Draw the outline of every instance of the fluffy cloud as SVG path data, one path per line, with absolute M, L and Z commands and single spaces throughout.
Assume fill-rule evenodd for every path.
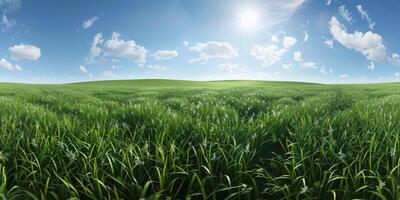
M 185 46 L 189 46 L 189 42 L 187 41 L 183 41 L 183 45 Z
M 156 60 L 168 60 L 176 57 L 179 56 L 178 52 L 175 50 L 161 50 L 159 51 L 158 51 L 153 55 Z
M 362 5 L 357 5 L 357 9 L 360 14 L 362 18 L 362 19 L 366 19 L 369 25 L 369 28 L 372 30 L 374 30 L 375 24 L 369 16 L 368 12 L 367 11 L 363 9 Z
M 360 32 L 356 31 L 353 33 L 347 33 L 345 27 L 338 21 L 336 17 L 332 17 L 329 23 L 330 27 L 330 31 L 334 39 L 349 49 L 353 49 L 362 53 L 368 60 L 377 61 L 386 61 L 387 59 L 386 48 L 383 43 L 383 38 L 379 34 L 369 31 L 365 33 Z
M 341 5 L 339 8 L 339 14 L 345 19 L 349 22 L 353 21 L 352 20 L 352 15 L 350 11 L 346 9 L 346 6 L 345 5 Z
M 307 69 L 317 69 L 318 68 L 314 62 L 304 62 L 306 63 L 302 63 L 301 66 L 302 68 Z
M 126 58 L 131 60 L 137 63 L 146 63 L 146 55 L 148 50 L 141 46 L 136 44 L 134 40 L 125 40 L 121 39 L 120 34 L 116 32 L 113 32 L 111 39 L 105 41 L 101 33 L 96 34 L 92 43 L 89 56 L 86 60 L 89 62 L 93 62 L 96 58 L 102 56 L 116 58 Z
M 96 16 L 94 17 L 93 17 L 87 20 L 82 23 L 82 27 L 83 29 L 87 29 L 91 27 L 94 23 L 96 21 L 100 18 Z
M 31 45 L 19 44 L 21 45 L 16 45 L 9 48 L 12 58 L 19 59 L 38 60 L 41 56 L 41 51 L 38 47 Z
M 225 42 L 224 42 L 208 41 L 210 42 L 202 43 L 198 43 L 190 48 L 189 50 L 195 52 L 199 52 L 200 54 L 198 58 L 191 59 L 190 62 L 192 63 L 196 62 L 200 62 L 204 63 L 208 61 L 209 59 L 214 58 L 230 59 L 238 56 L 237 50 L 230 44 Z
M 250 54 L 257 60 L 262 61 L 262 65 L 267 67 L 272 65 L 281 60 L 282 56 L 287 53 L 287 49 L 282 48 L 282 49 L 277 46 L 273 44 L 267 44 L 265 45 L 255 45 L 252 49 Z
M 375 69 L 375 65 L 374 62 L 371 61 L 369 65 L 367 66 L 367 70 L 368 69 L 372 71 Z
M 22 71 L 22 69 L 19 65 L 15 65 L 11 63 L 5 59 L 3 58 L 1 58 L 0 61 L 0 67 L 2 67 L 8 70 L 12 71 L 16 70 L 14 71 Z
M 302 62 L 303 61 L 302 54 L 300 51 L 296 51 L 295 53 L 294 51 L 294 60 L 298 62 Z
M 334 44 L 333 40 L 325 40 L 324 43 L 328 46 L 330 47 L 328 48 L 333 48 Z
M 399 55 L 395 53 L 393 53 L 390 59 L 390 60 L 392 63 L 397 65 L 400 64 L 400 55 Z
M 289 36 L 285 36 L 283 40 L 283 46 L 285 49 L 289 49 L 297 43 L 297 39 L 293 37 Z
M 79 68 L 80 72 L 81 72 L 85 74 L 88 73 L 88 70 L 82 65 L 81 64 Z
M 340 78 L 344 79 L 349 77 L 349 75 L 347 74 L 342 74 L 341 73 Z

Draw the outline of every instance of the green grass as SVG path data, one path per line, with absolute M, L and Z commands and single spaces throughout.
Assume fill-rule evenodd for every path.
M 59 85 L 0 84 L 0 197 L 11 199 L 217 199 L 400 199 L 400 84 L 352 85 L 329 85 L 287 82 L 241 81 L 218 81 L 210 82 L 154 80 L 104 81 Z

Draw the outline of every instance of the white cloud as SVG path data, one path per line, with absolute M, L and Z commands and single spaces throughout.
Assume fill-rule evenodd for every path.
M 217 68 L 218 70 L 232 73 L 233 71 L 239 67 L 239 65 L 237 64 L 221 64 L 217 66 Z
M 17 10 L 21 7 L 21 1 L 19 0 L 0 0 L 0 10 L 4 12 L 4 13 L 8 13 L 13 12 Z
M 178 52 L 175 50 L 161 50 L 159 51 L 158 51 L 153 55 L 156 60 L 168 60 L 176 57 L 179 56 Z
M 271 38 L 271 42 L 277 44 L 275 43 L 279 43 L 280 40 L 279 39 L 277 35 L 272 35 Z
M 185 46 L 189 46 L 189 42 L 187 41 L 183 41 L 183 45 Z
M 214 58 L 230 59 L 233 58 L 238 57 L 238 54 L 236 49 L 230 44 L 226 42 L 222 42 L 211 41 L 204 43 L 198 43 L 190 48 L 189 50 L 191 51 L 198 52 L 200 53 L 198 58 L 191 59 L 190 62 L 192 63 L 196 62 L 200 62 L 204 63 L 208 61 L 209 59 Z
M 353 21 L 352 20 L 352 13 L 348 10 L 347 10 L 345 5 L 341 5 L 339 8 L 339 14 L 345 19 L 349 22 Z
M 137 63 L 145 63 L 146 61 L 146 55 L 148 51 L 143 47 L 136 44 L 134 40 L 127 40 L 127 41 L 120 38 L 120 34 L 116 32 L 113 32 L 112 37 L 110 40 L 105 41 L 104 45 L 103 50 L 106 56 L 107 55 L 117 57 L 126 58 L 130 59 Z
M 303 41 L 306 42 L 309 40 L 309 35 L 307 31 L 304 31 L 304 37 Z
M 297 43 L 297 39 L 293 37 L 289 36 L 285 36 L 283 42 L 283 46 L 285 49 L 289 49 Z
M 326 0 L 326 5 L 329 6 L 331 5 L 332 1 L 333 0 Z
M 88 73 L 88 70 L 82 65 L 81 64 L 79 68 L 80 72 L 81 72 L 85 74 Z
M 34 60 L 38 60 L 41 56 L 41 51 L 38 47 L 31 45 L 19 44 L 21 45 L 16 45 L 9 48 L 11 55 L 14 59 L 23 59 Z
M 113 59 L 118 58 L 126 58 L 131 60 L 137 63 L 146 63 L 146 55 L 148 50 L 141 46 L 136 44 L 134 40 L 124 40 L 120 38 L 120 34 L 114 31 L 110 40 L 104 41 L 103 37 L 101 33 L 96 34 L 92 43 L 90 51 L 89 56 L 86 60 L 87 62 L 92 63 L 96 58 L 101 56 L 106 57 L 112 57 Z
M 83 29 L 87 29 L 91 27 L 94 23 L 95 22 L 100 19 L 98 18 L 100 17 L 94 16 L 96 17 L 93 17 L 87 20 L 82 23 L 82 27 Z
M 298 62 L 302 62 L 303 61 L 302 54 L 300 51 L 296 51 L 295 53 L 294 51 L 294 60 Z
M 332 17 L 329 23 L 330 27 L 330 31 L 336 41 L 337 41 L 349 49 L 353 49 L 362 53 L 368 60 L 377 61 L 386 61 L 387 59 L 386 48 L 383 43 L 383 38 L 379 34 L 369 31 L 365 33 L 360 32 L 356 31 L 353 33 L 347 33 L 345 27 L 338 21 L 336 17 Z
M 400 73 L 398 72 L 397 72 L 393 75 L 398 76 L 400 76 Z
M 262 61 L 262 65 L 267 67 L 272 65 L 281 60 L 282 56 L 287 53 L 287 49 L 282 48 L 281 50 L 278 46 L 272 44 L 260 45 L 259 46 L 258 44 L 254 46 L 251 51 L 251 55 L 257 60 Z
M 2 22 L 0 23 L 4 28 L 2 29 L 6 31 L 7 30 L 8 30 L 16 25 L 16 21 L 11 19 L 8 19 L 6 15 L 3 15 L 2 18 Z
M 307 69 L 317 69 L 318 67 L 317 68 L 316 63 L 312 62 L 304 62 L 306 63 L 302 63 L 301 66 L 302 68 Z
M 330 47 L 328 48 L 333 48 L 334 44 L 333 40 L 325 40 L 324 43 L 328 46 Z
M 349 77 L 349 75 L 347 74 L 342 74 L 341 73 L 340 78 L 344 79 Z
M 400 64 L 400 55 L 396 54 L 398 53 L 393 53 L 390 59 L 391 63 L 399 65 L 397 64 Z
M 367 66 L 367 70 L 368 69 L 372 71 L 375 69 L 375 65 L 374 62 L 371 61 L 369 65 Z
M 22 71 L 22 69 L 19 65 L 15 65 L 6 60 L 7 59 L 1 58 L 0 61 L 0 67 L 2 67 L 10 71 L 14 71 L 14 70 L 18 71 Z
M 89 56 L 86 60 L 90 63 L 94 62 L 95 58 L 96 58 L 101 55 L 102 50 L 101 49 L 100 45 L 102 45 L 104 41 L 103 37 L 101 33 L 97 33 L 95 36 L 91 45 L 91 47 L 90 51 Z
M 362 18 L 362 19 L 366 19 L 369 25 L 369 27 L 371 30 L 375 30 L 374 29 L 376 23 L 372 21 L 372 20 L 369 16 L 368 12 L 367 11 L 363 9 L 362 5 L 357 5 L 357 9 L 360 14 Z
M 326 71 L 326 67 L 321 67 L 319 70 L 319 72 L 323 74 L 327 74 L 329 72 Z

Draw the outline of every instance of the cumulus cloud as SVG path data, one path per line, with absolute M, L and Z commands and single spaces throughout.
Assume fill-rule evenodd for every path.
M 189 46 L 189 42 L 187 41 L 183 41 L 183 45 L 185 46 Z
M 297 39 L 293 37 L 289 36 L 285 36 L 283 40 L 283 46 L 285 49 L 289 49 L 297 43 Z
M 21 45 L 16 45 L 9 48 L 11 55 L 14 59 L 23 59 L 34 60 L 38 60 L 41 56 L 41 51 L 38 47 L 31 45 L 19 44 Z
M 334 44 L 333 40 L 325 40 L 324 42 L 329 48 L 333 48 Z
M 158 51 L 153 55 L 156 60 L 168 60 L 176 57 L 179 56 L 178 52 L 175 50 L 161 50 L 159 51 Z
M 353 49 L 362 53 L 368 60 L 377 61 L 386 61 L 387 57 L 386 48 L 383 43 L 383 38 L 379 34 L 369 31 L 365 33 L 360 32 L 356 31 L 353 33 L 346 33 L 346 27 L 339 22 L 336 17 L 332 17 L 329 23 L 330 27 L 330 31 L 334 39 L 344 46 L 349 49 Z
M 342 74 L 341 73 L 340 78 L 344 79 L 349 77 L 349 75 L 347 74 Z
M 82 27 L 83 29 L 87 29 L 91 27 L 94 23 L 95 22 L 100 19 L 98 18 L 100 17 L 94 16 L 96 17 L 93 17 L 87 20 L 82 23 Z
M 96 58 L 102 56 L 106 57 L 119 58 L 126 58 L 131 60 L 137 63 L 146 63 L 146 55 L 148 50 L 143 47 L 139 45 L 133 40 L 122 40 L 120 34 L 116 32 L 113 32 L 111 39 L 105 41 L 101 33 L 96 34 L 93 40 L 90 51 L 89 56 L 86 60 L 89 62 L 93 62 Z
M 326 5 L 329 6 L 331 5 L 332 1 L 333 0 L 326 0 Z
M 7 59 L 1 58 L 0 61 L 0 67 L 2 67 L 10 71 L 22 71 L 22 68 L 18 65 L 13 64 L 6 60 Z
M 374 29 L 376 23 L 372 21 L 372 20 L 369 16 L 368 12 L 365 10 L 364 10 L 362 5 L 357 5 L 357 9 L 360 14 L 362 18 L 362 19 L 366 19 L 369 25 L 369 27 L 371 30 L 375 30 Z
M 87 68 L 82 65 L 81 64 L 79 68 L 80 72 L 81 72 L 85 74 L 88 73 L 88 70 L 86 69 Z
M 400 55 L 396 54 L 398 53 L 393 53 L 390 59 L 391 63 L 398 65 L 400 64 Z
M 294 51 L 294 60 L 298 62 L 302 62 L 303 61 L 302 54 L 300 51 L 296 51 L 295 53 Z
M 196 62 L 200 62 L 204 63 L 208 61 L 209 59 L 214 58 L 230 59 L 238 56 L 237 50 L 230 44 L 226 42 L 208 41 L 210 42 L 202 43 L 198 43 L 190 48 L 189 50 L 194 52 L 198 52 L 200 53 L 198 58 L 191 59 L 190 62 L 192 63 Z
M 374 62 L 371 61 L 369 65 L 368 64 L 367 69 L 373 71 L 375 69 L 375 65 Z
M 345 5 L 341 5 L 339 8 L 339 13 L 343 18 L 349 22 L 353 21 L 352 20 L 352 13 L 348 10 L 347 10 Z
M 101 49 L 100 45 L 102 45 L 104 41 L 103 37 L 101 33 L 97 33 L 95 36 L 91 45 L 89 56 L 87 59 L 87 62 L 92 63 L 90 62 L 94 62 L 95 58 L 96 58 L 101 55 L 102 50 Z
M 272 65 L 281 60 L 283 55 L 287 53 L 287 49 L 281 48 L 273 44 L 259 45 L 258 44 L 254 46 L 253 47 L 250 54 L 257 60 L 262 61 L 262 65 L 267 67 Z

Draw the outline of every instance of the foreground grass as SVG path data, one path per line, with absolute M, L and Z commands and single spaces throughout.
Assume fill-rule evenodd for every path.
M 296 83 L 262 82 L 173 82 L 159 80 L 151 81 L 100 82 L 53 86 L 4 84 L 0 86 L 0 196 L 9 199 L 333 199 L 400 199 L 400 149 L 399 145 L 400 125 L 400 88 L 398 84 L 332 86 Z

